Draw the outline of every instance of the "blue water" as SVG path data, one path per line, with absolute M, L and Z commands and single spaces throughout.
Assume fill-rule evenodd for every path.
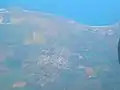
M 63 43 L 70 48 L 75 52 L 79 53 L 85 56 L 85 60 L 80 62 L 80 64 L 82 64 L 86 66 L 92 66 L 93 69 L 95 69 L 95 73 L 97 73 L 97 78 L 93 79 L 87 79 L 87 78 L 84 71 L 75 70 L 67 72 L 62 72 L 62 74 L 60 74 L 60 78 L 59 78 L 53 83 L 43 88 L 42 90 L 92 90 L 119 90 L 120 88 L 120 83 L 119 78 L 120 74 L 119 67 L 118 63 L 116 59 L 117 58 L 116 51 L 116 45 L 113 43 L 116 43 L 117 35 L 101 37 L 103 36 L 100 33 L 98 37 L 98 32 L 94 33 L 88 32 L 84 33 L 80 32 L 73 38 L 72 36 L 66 41 L 65 37 L 60 37 L 62 38 L 58 41 L 65 41 L 63 42 L 59 42 L 63 44 Z M 70 18 L 79 22 L 79 23 L 93 25 L 105 25 L 112 24 L 120 20 L 120 16 L 119 7 L 120 1 L 116 0 L 114 0 L 114 2 L 110 0 L 103 1 L 103 0 L 99 1 L 95 0 L 70 0 L 38 0 L 38 3 L 34 0 L 23 0 L 17 1 L 19 0 L 15 0 L 7 1 L 9 0 L 5 0 L 0 2 L 0 7 L 3 8 L 9 7 L 18 6 L 22 7 L 26 9 L 36 10 L 45 12 L 49 12 L 59 16 L 63 16 L 67 18 Z M 32 54 L 33 58 L 34 58 L 33 52 L 35 54 L 35 58 L 38 53 L 37 51 L 39 47 L 41 48 L 41 46 L 38 47 L 32 48 L 31 47 L 26 49 L 21 44 L 23 39 L 24 39 L 27 31 L 22 32 L 22 30 L 26 30 L 26 27 L 7 25 L 8 26 L 1 25 L 0 28 L 1 36 L 0 34 L 0 39 L 1 43 L 15 44 L 19 46 L 16 48 L 11 48 L 12 52 L 16 53 L 15 54 L 12 58 L 12 56 L 5 59 L 6 60 L 2 63 L 10 69 L 4 76 L 1 71 L 0 78 L 0 89 L 3 90 L 34 90 L 41 90 L 41 89 L 36 86 L 33 85 L 35 84 L 28 83 L 28 88 L 27 86 L 23 88 L 19 89 L 12 89 L 12 85 L 17 82 L 26 80 L 26 76 L 21 69 L 20 70 L 23 60 L 27 57 L 24 57 L 30 54 L 24 54 L 23 52 Z M 71 65 L 73 69 L 78 64 L 77 60 L 78 59 L 74 57 L 70 59 L 74 60 Z M 88 51 L 84 52 L 80 46 L 84 46 L 90 48 L 89 53 Z M 108 70 L 110 66 L 110 70 L 105 72 L 101 70 L 105 68 L 104 66 L 108 66 Z M 86 44 L 87 40 L 90 41 L 94 41 L 94 42 L 90 44 Z M 38 70 L 33 68 L 31 71 Z M 96 70 L 100 68 L 102 69 L 100 70 Z M 5 52 L 4 48 L 0 48 L 4 50 Z M 29 82 L 29 81 L 30 77 L 27 82 Z M 95 48 L 91 48 L 91 46 L 93 47 Z M 7 31 L 10 30 L 10 32 Z M 17 33 L 16 31 L 17 28 Z M 60 47 L 55 47 L 58 48 Z
M 120 6 L 120 0 L 4 0 L 0 1 L 0 7 L 5 8 L 3 7 L 8 7 L 19 6 L 27 9 L 31 9 L 40 11 L 54 13 L 54 14 L 59 16 L 63 16 L 67 18 L 70 18 L 79 22 L 79 23 L 93 25 L 104 25 L 113 24 L 120 20 L 120 10 L 119 12 Z

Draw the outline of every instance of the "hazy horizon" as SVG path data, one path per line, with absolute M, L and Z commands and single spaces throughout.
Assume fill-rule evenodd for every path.
M 62 16 L 66 18 L 69 18 L 73 20 L 77 21 L 82 24 L 92 25 L 95 26 L 108 25 L 113 24 L 119 21 L 120 19 L 120 12 L 119 10 L 120 6 L 120 1 L 118 0 L 113 0 L 115 1 L 109 0 L 104 0 L 106 1 L 100 0 L 89 0 L 91 1 L 85 0 L 64 0 L 66 1 L 60 0 L 39 0 L 41 1 L 33 0 L 30 1 L 26 0 L 27 1 L 21 0 L 5 0 L 0 2 L 0 8 L 4 8 L 18 6 L 27 9 L 40 11 L 45 12 L 52 13 L 57 16 Z

